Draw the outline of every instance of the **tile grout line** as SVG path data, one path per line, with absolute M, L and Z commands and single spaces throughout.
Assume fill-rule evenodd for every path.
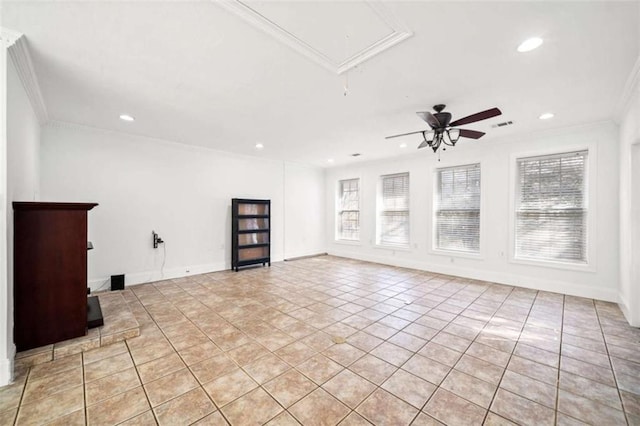
M 558 367 L 556 377 L 556 384 L 555 388 L 556 390 L 556 394 L 554 410 L 554 424 L 558 425 L 558 413 L 560 398 L 560 379 L 562 363 L 562 344 L 564 337 L 564 328 L 566 309 L 566 295 L 563 295 L 562 314 L 562 319 L 560 331 L 560 343 L 559 352 Z
M 89 424 L 88 416 L 88 412 L 87 395 L 86 388 L 87 384 L 85 378 L 84 352 L 81 352 L 81 368 L 83 388 L 83 409 L 85 425 Z
M 125 345 L 127 348 L 127 352 L 132 359 L 133 365 L 137 376 L 140 381 L 140 385 L 145 395 L 145 397 L 149 405 L 152 414 L 157 425 L 159 423 L 157 417 L 150 400 L 148 394 L 138 370 L 137 366 L 133 360 L 127 340 L 125 338 Z M 118 423 L 122 423 L 131 419 L 143 413 L 139 413 Z M 132 389 L 127 390 L 122 392 L 116 395 L 120 395 L 131 390 Z
M 29 366 L 27 369 L 26 373 L 25 382 L 22 389 L 21 396 L 20 396 L 16 413 L 14 420 L 14 425 L 17 425 L 18 419 L 23 406 L 22 402 L 23 402 L 30 376 L 31 376 L 31 371 L 33 366 Z
M 609 347 L 602 324 L 600 320 L 600 315 L 597 308 L 595 301 L 593 302 L 594 306 L 595 314 L 598 320 L 598 325 L 603 337 L 604 345 L 609 363 L 613 377 L 614 382 L 615 386 L 621 406 L 623 415 L 628 426 L 630 423 L 629 419 L 622 396 L 621 391 L 618 384 L 617 375 L 615 371 L 609 350 Z

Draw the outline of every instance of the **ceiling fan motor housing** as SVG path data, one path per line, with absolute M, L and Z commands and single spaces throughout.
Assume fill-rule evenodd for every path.
M 452 117 L 451 113 L 447 112 L 439 112 L 435 114 L 434 115 L 440 124 L 442 128 L 448 127 Z

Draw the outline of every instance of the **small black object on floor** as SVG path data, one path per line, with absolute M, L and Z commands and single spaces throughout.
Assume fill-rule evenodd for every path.
M 111 278 L 111 291 L 120 290 L 124 290 L 125 286 L 125 276 L 126 275 L 123 274 L 119 275 L 112 275 Z

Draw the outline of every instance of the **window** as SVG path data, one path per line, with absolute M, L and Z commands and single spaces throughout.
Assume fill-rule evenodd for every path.
M 385 245 L 409 246 L 409 173 L 387 175 L 381 177 L 381 190 L 379 204 L 378 231 L 378 244 Z
M 352 240 L 359 241 L 359 235 L 360 226 L 359 215 L 359 179 L 351 179 L 347 180 L 340 180 L 339 185 L 338 214 L 338 239 L 347 240 Z
M 546 260 L 573 263 L 587 263 L 587 228 L 586 171 L 587 151 L 553 155 L 518 159 L 518 192 L 516 202 L 515 257 L 523 259 Z
M 474 164 L 440 169 L 437 170 L 437 190 L 435 208 L 435 231 L 434 246 L 438 249 L 475 253 L 480 253 L 480 164 Z

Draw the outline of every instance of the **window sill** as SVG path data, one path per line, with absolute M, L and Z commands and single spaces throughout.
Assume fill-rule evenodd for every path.
M 336 239 L 335 238 L 334 243 L 338 244 L 354 246 L 362 246 L 362 242 L 358 240 L 350 240 L 340 239 Z
M 578 271 L 583 272 L 597 272 L 595 265 L 592 263 L 586 263 L 582 264 L 572 263 L 558 262 L 546 260 L 540 260 L 519 258 L 511 257 L 508 261 L 513 264 L 517 264 L 541 267 L 568 270 Z
M 409 245 L 398 245 L 384 244 L 380 244 L 376 243 L 373 247 L 377 249 L 383 249 L 395 251 L 401 251 L 410 252 L 412 251 Z
M 451 250 L 437 249 L 429 249 L 429 253 L 435 255 L 450 257 L 467 258 L 477 260 L 484 260 L 484 257 L 479 253 L 467 252 Z

